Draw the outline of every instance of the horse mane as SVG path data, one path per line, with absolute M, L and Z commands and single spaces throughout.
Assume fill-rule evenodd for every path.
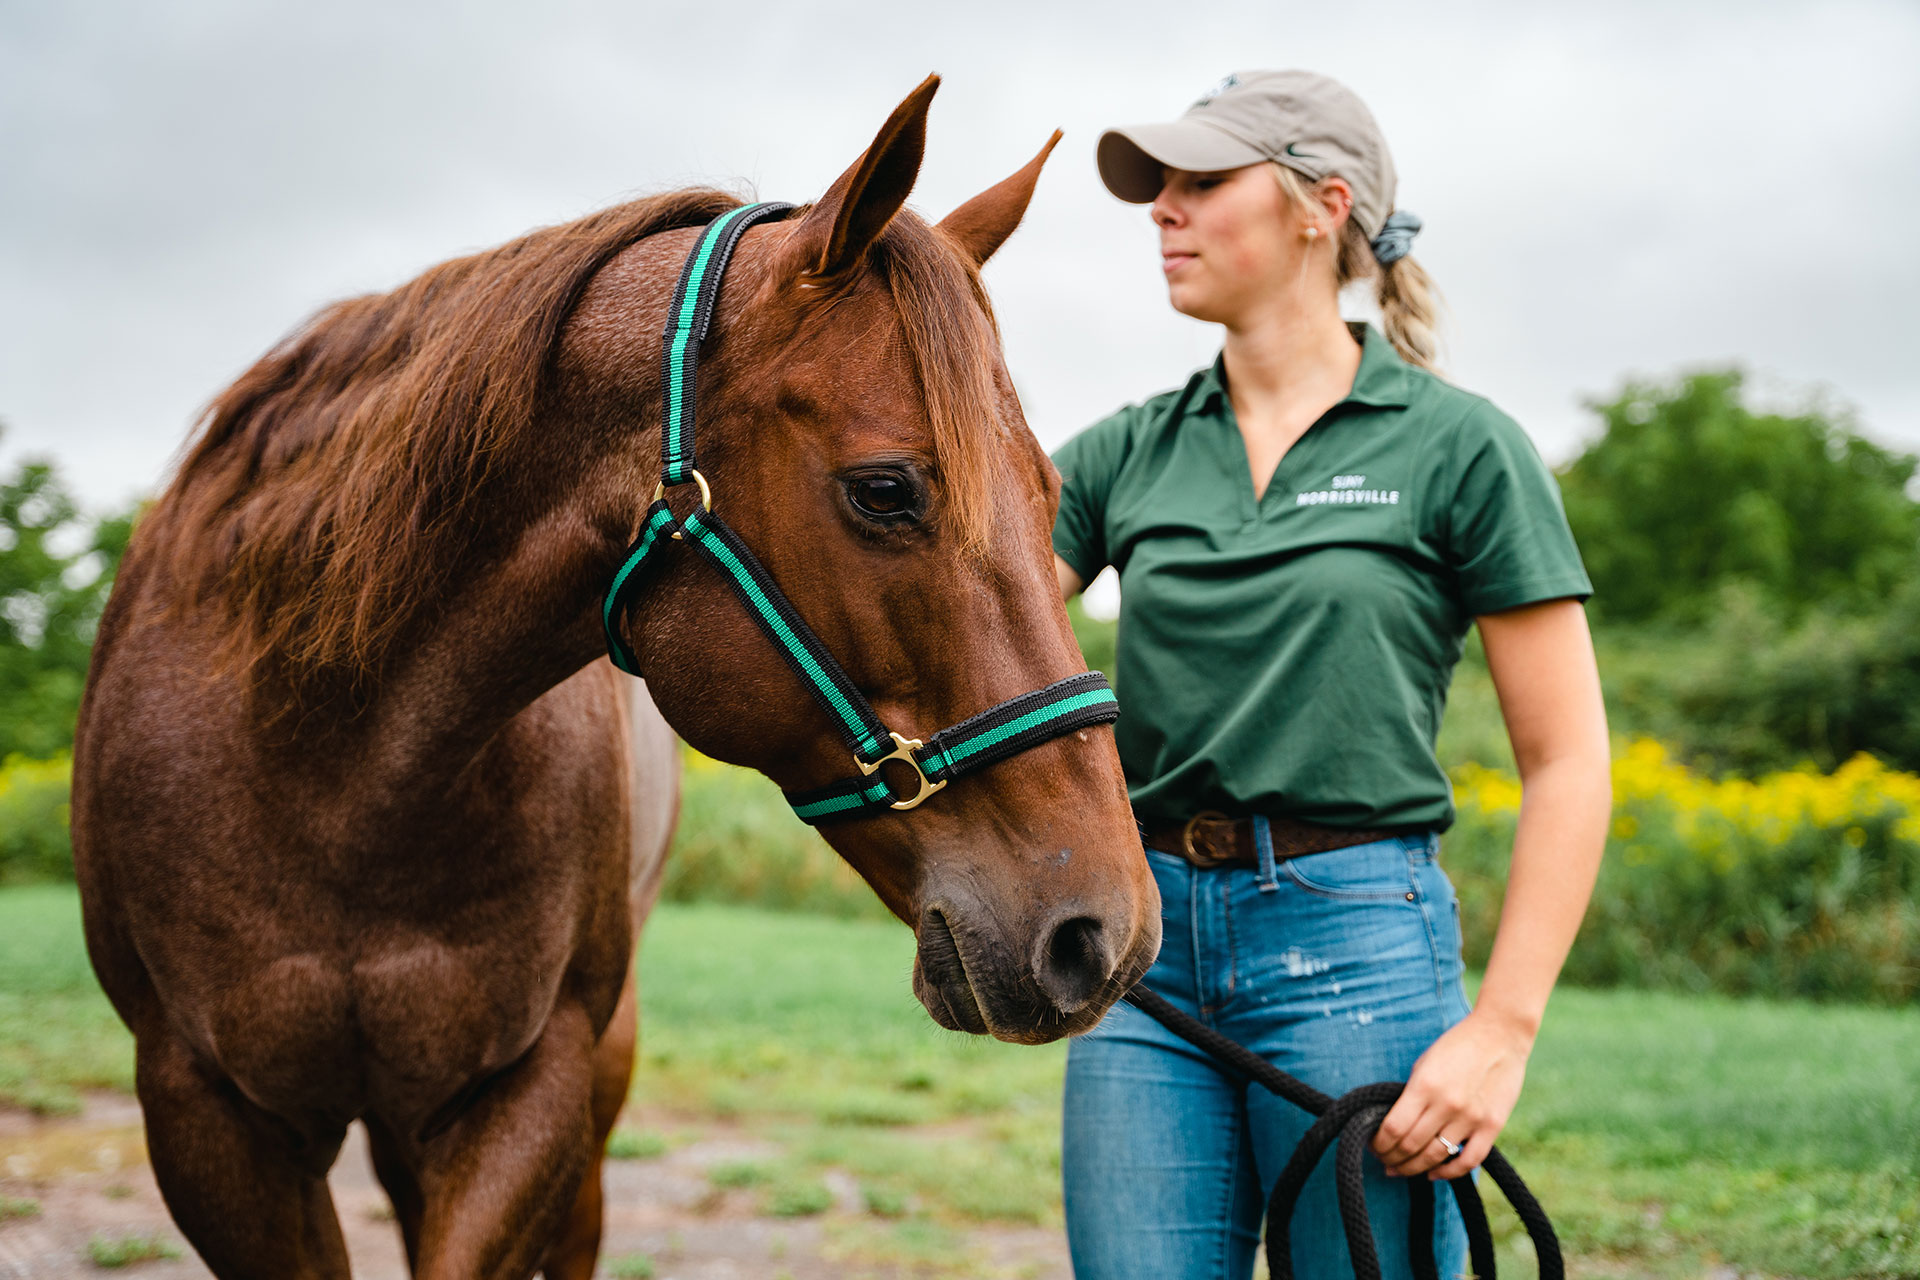
M 210 404 L 153 516 L 158 561 L 180 578 L 187 603 L 216 602 L 230 620 L 225 657 L 255 679 L 270 668 L 296 693 L 331 675 L 360 691 L 382 667 L 401 631 L 440 596 L 448 567 L 484 532 L 492 491 L 521 468 L 504 464 L 523 455 L 560 330 L 596 273 L 623 249 L 653 234 L 706 223 L 742 201 L 718 190 L 695 188 L 637 200 L 437 266 L 388 293 L 353 298 L 324 309 L 271 350 Z M 930 415 L 946 508 L 963 546 L 983 547 L 988 529 L 989 440 L 999 431 L 991 371 L 998 338 L 977 273 L 932 227 L 905 213 L 894 219 L 872 256 L 891 287 Z

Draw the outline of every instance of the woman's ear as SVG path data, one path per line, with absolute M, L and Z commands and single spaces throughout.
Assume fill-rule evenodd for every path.
M 1312 190 L 1313 197 L 1320 203 L 1329 227 L 1336 241 L 1351 212 L 1353 203 L 1353 189 L 1345 179 L 1337 175 L 1331 175 L 1316 184 Z

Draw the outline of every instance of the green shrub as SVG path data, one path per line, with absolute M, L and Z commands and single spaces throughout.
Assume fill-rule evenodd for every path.
M 1920 570 L 1871 610 L 1850 612 L 1815 607 L 1791 623 L 1752 586 L 1728 586 L 1716 594 L 1710 619 L 1696 626 L 1597 627 L 1597 643 L 1610 716 L 1615 730 L 1668 742 L 1683 759 L 1716 773 L 1748 775 L 1794 767 L 1804 761 L 1829 771 L 1864 751 L 1906 771 L 1920 771 Z
M 9 757 L 0 768 L 0 884 L 73 879 L 72 852 L 69 831 L 70 756 L 62 755 L 42 761 L 18 756 Z
M 1920 996 L 1920 777 L 1890 771 L 1864 756 L 1828 776 L 1802 769 L 1752 781 L 1711 781 L 1674 762 L 1656 742 L 1639 742 L 1614 764 L 1614 822 L 1595 892 L 1563 974 L 1573 984 L 1902 1003 Z M 1461 817 L 1444 839 L 1444 861 L 1458 889 L 1469 966 L 1484 965 L 1498 924 L 1518 805 L 1518 784 L 1509 776 L 1465 765 L 1454 773 Z
M 855 918 L 892 918 L 871 889 L 812 829 L 795 817 L 775 784 L 757 773 L 720 764 L 688 750 L 685 754 L 681 817 L 665 873 L 663 896 L 669 901 L 714 901 Z

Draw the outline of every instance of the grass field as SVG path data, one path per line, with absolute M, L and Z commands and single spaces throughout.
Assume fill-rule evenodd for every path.
M 1538 1190 L 1584 1274 L 1701 1276 L 1720 1266 L 1748 1275 L 1920 1277 L 1920 1016 L 1912 1011 L 1563 989 L 1555 998 L 1521 1106 L 1502 1144 Z M 845 1242 L 851 1255 L 956 1257 L 973 1222 L 1058 1223 L 1056 1124 L 1062 1048 L 1020 1049 L 938 1030 L 910 996 L 911 936 L 899 925 L 676 904 L 659 910 L 642 947 L 643 1047 L 631 1127 L 617 1137 L 617 1149 L 638 1159 L 721 1129 L 753 1135 L 779 1154 L 713 1171 L 716 1184 L 755 1189 L 773 1213 L 812 1213 L 827 1202 L 826 1171 L 856 1180 L 873 1221 Z M 0 1097 L 50 1111 L 73 1105 L 76 1089 L 128 1086 L 129 1043 L 90 979 L 70 886 L 0 891 Z M 1517 1274 L 1531 1274 L 1515 1224 L 1503 1219 Z

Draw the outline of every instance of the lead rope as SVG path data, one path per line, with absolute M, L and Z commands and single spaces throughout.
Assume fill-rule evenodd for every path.
M 1305 1182 L 1331 1143 L 1338 1142 L 1335 1160 L 1336 1193 L 1356 1280 L 1381 1280 L 1381 1270 L 1367 1212 L 1361 1163 L 1369 1141 L 1405 1083 L 1383 1082 L 1361 1086 L 1337 1098 L 1324 1094 L 1193 1018 L 1141 984 L 1122 998 L 1235 1073 L 1317 1117 L 1277 1179 L 1267 1209 L 1266 1255 L 1272 1280 L 1291 1280 L 1290 1222 Z M 1514 1207 L 1535 1247 L 1540 1280 L 1564 1280 L 1564 1265 L 1557 1237 L 1542 1207 L 1517 1173 L 1497 1149 L 1490 1149 L 1481 1165 Z M 1411 1208 L 1408 1238 L 1409 1263 L 1417 1280 L 1439 1280 L 1433 1242 L 1434 1183 L 1422 1177 L 1407 1179 Z M 1490 1227 L 1474 1180 L 1469 1176 L 1447 1181 L 1465 1223 L 1472 1270 L 1479 1280 L 1496 1280 L 1496 1263 Z

